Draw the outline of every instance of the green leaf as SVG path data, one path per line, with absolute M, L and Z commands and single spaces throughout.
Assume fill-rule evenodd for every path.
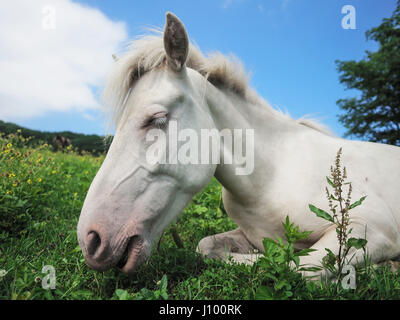
M 316 214 L 317 216 L 322 218 L 331 222 L 334 222 L 334 220 L 332 216 L 330 214 L 323 210 L 318 208 L 311 204 L 309 204 L 309 206 L 310 210 Z
M 25 205 L 27 201 L 28 200 L 23 200 L 19 199 L 16 205 L 16 206 L 20 208 L 25 206 Z
M 322 265 L 329 270 L 333 270 L 335 267 L 336 260 L 336 256 L 330 249 L 326 248 L 325 247 L 325 251 L 328 253 L 322 259 Z
M 304 240 L 308 238 L 308 236 L 314 231 L 302 231 L 304 232 L 300 232 L 297 236 L 297 240 Z
M 276 237 L 277 241 L 279 246 L 282 247 L 283 247 L 283 239 L 281 237 L 277 236 Z
M 297 268 L 299 267 L 300 261 L 299 256 L 295 256 L 294 255 L 293 260 Z
M 315 272 L 319 271 L 323 269 L 322 267 L 302 267 L 298 270 L 300 271 L 304 271 Z
M 293 293 L 290 291 L 286 291 L 285 294 L 288 298 L 289 297 L 293 296 Z
M 273 293 L 272 293 L 270 288 L 265 286 L 260 286 L 257 290 L 255 297 L 258 300 L 272 300 L 273 298 Z
M 163 275 L 162 280 L 161 278 L 160 289 L 162 291 L 166 291 L 168 282 L 167 279 L 167 275 Z
M 120 299 L 118 300 L 130 300 L 131 298 L 130 294 L 125 290 L 121 289 L 117 289 L 115 292 L 116 296 Z
M 277 244 L 273 239 L 269 238 L 264 238 L 263 241 L 264 251 L 267 253 L 268 252 L 277 246 Z
M 330 193 L 330 198 L 335 201 L 340 201 L 336 198 L 331 194 Z
M 290 284 L 286 281 L 288 280 L 282 279 L 280 279 L 276 284 L 275 282 L 274 288 L 275 290 L 279 290 L 288 285 Z
M 366 246 L 367 242 L 367 240 L 366 239 L 358 238 L 349 238 L 346 243 L 346 248 L 350 249 L 348 248 L 354 247 L 356 249 L 360 249 Z
M 297 252 L 295 252 L 295 256 L 305 256 L 310 255 L 308 254 L 314 251 L 316 251 L 316 249 L 303 249 Z
M 326 179 L 330 186 L 334 188 L 336 187 L 334 183 L 330 180 L 330 178 L 326 176 Z
M 349 209 L 352 209 L 362 204 L 362 203 L 366 198 L 366 196 L 363 197 L 359 199 L 361 200 L 359 200 L 354 203 L 350 205 Z
M 79 245 L 75 247 L 71 252 L 73 253 L 77 252 L 81 252 L 82 250 L 80 246 Z
M 330 249 L 326 248 L 325 247 L 325 251 L 327 251 L 327 255 L 331 258 L 335 258 L 336 260 L 336 256 L 335 255 Z
M 169 297 L 167 293 L 165 292 L 161 292 L 161 296 L 164 300 L 168 300 L 168 296 Z

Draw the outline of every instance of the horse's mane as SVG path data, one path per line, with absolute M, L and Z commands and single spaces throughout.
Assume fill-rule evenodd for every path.
M 165 66 L 166 62 L 166 56 L 162 36 L 158 35 L 146 35 L 135 40 L 128 46 L 129 50 L 118 59 L 110 75 L 102 97 L 105 104 L 110 109 L 114 122 L 118 123 L 124 111 L 124 101 L 132 84 L 136 81 L 143 75 L 153 69 Z M 189 46 L 189 54 L 186 62 L 186 66 L 197 71 L 205 77 L 211 83 L 217 87 L 224 87 L 236 93 L 241 96 L 245 97 L 248 86 L 248 77 L 240 61 L 233 54 L 229 57 L 217 52 L 205 56 L 192 42 Z
M 308 127 L 312 129 L 320 132 L 326 135 L 334 137 L 335 135 L 330 129 L 316 120 L 304 117 L 301 118 L 296 120 L 297 122 L 298 123 L 304 126 Z
M 110 74 L 102 96 L 105 105 L 110 112 L 114 124 L 118 124 L 124 113 L 125 109 L 125 101 L 134 82 L 146 73 L 154 69 L 166 66 L 166 55 L 161 32 L 155 31 L 159 34 L 142 36 L 131 42 L 126 53 L 118 58 Z M 219 88 L 224 88 L 233 92 L 242 98 L 253 102 L 259 100 L 254 91 L 249 87 L 248 83 L 249 77 L 239 59 L 233 55 L 227 56 L 219 52 L 204 55 L 196 45 L 190 43 L 188 57 L 186 62 L 186 66 L 195 70 L 205 77 L 210 83 Z M 330 135 L 329 131 L 313 120 L 300 119 L 296 122 L 324 133 Z

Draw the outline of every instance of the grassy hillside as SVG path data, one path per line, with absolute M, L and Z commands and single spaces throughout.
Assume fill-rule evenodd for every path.
M 26 138 L 30 137 L 32 138 L 28 144 L 37 144 L 38 142 L 42 142 L 46 143 L 51 146 L 56 150 L 57 149 L 55 145 L 53 147 L 53 139 L 57 133 L 59 133 L 66 138 L 70 138 L 73 148 L 75 149 L 80 153 L 84 151 L 89 152 L 95 155 L 105 154 L 108 149 L 111 140 L 106 143 L 104 137 L 96 135 L 89 135 L 74 133 L 69 131 L 51 132 L 33 130 L 25 128 L 13 123 L 7 122 L 0 120 L 0 132 L 7 134 L 16 133 L 19 129 L 20 135 Z
M 198 243 L 205 236 L 230 230 L 236 227 L 224 212 L 221 201 L 221 187 L 215 179 L 191 201 L 178 220 L 166 230 L 150 259 L 131 278 L 115 270 L 97 273 L 86 266 L 77 241 L 76 228 L 81 208 L 88 188 L 103 160 L 103 156 L 81 155 L 71 151 L 54 153 L 48 145 L 27 145 L 24 137 L 18 133 L 0 137 L 0 299 L 216 299 L 254 299 L 260 285 L 271 285 L 266 276 L 268 272 L 263 265 L 250 266 L 224 263 L 203 258 L 194 251 Z M 291 299 L 400 299 L 400 273 L 391 273 L 387 267 L 369 268 L 357 271 L 357 288 L 353 290 L 337 289 L 334 283 L 308 282 L 298 277 L 287 286 L 285 294 L 289 292 Z M 46 281 L 47 274 L 42 267 L 51 265 L 55 268 L 56 288 L 47 290 L 43 289 L 41 281 Z M 179 248 L 174 240 L 177 234 L 185 247 Z M 272 290 L 281 290 L 272 286 Z

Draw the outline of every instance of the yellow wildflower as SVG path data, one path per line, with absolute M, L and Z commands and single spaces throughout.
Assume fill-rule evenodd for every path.
M 16 174 L 12 173 L 10 175 L 9 173 L 9 178 L 12 178 L 16 176 L 14 175 Z
M 29 178 L 27 181 L 28 184 L 31 184 L 32 182 L 31 178 L 30 180 Z
M 37 182 L 39 182 L 39 184 L 42 180 L 43 179 L 39 177 L 38 179 L 37 177 Z
M 8 143 L 7 146 L 7 148 L 11 148 L 13 146 L 12 143 Z

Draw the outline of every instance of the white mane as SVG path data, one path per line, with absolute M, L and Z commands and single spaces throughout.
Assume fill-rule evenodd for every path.
M 161 32 L 157 35 L 151 35 L 143 36 L 131 42 L 126 53 L 117 58 L 108 80 L 102 96 L 103 101 L 111 117 L 114 124 L 118 124 L 125 110 L 125 100 L 133 83 L 146 73 L 157 68 L 162 68 L 166 66 L 166 55 Z M 251 101 L 255 100 L 255 92 L 249 87 L 248 83 L 249 77 L 244 68 L 240 60 L 233 55 L 226 56 L 219 52 L 215 52 L 205 56 L 195 44 L 190 44 L 188 57 L 186 62 L 186 66 L 197 71 L 216 87 L 230 90 L 245 99 Z M 314 129 L 328 135 L 332 135 L 329 130 L 313 120 L 307 120 L 302 118 L 296 121 L 300 124 Z

